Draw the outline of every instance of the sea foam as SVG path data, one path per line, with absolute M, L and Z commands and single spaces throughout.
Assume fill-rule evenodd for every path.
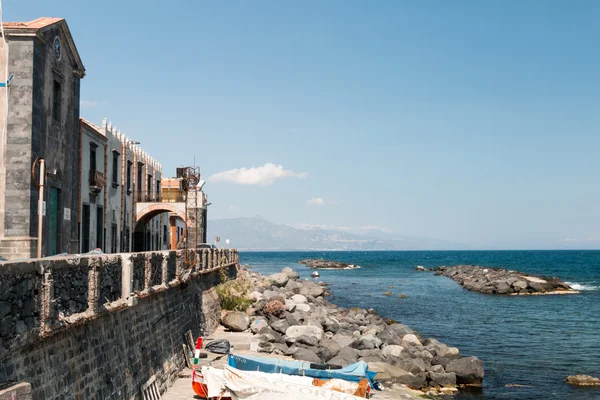
M 572 288 L 577 291 L 593 290 L 597 290 L 599 287 L 599 286 L 588 285 L 578 284 L 580 283 L 564 282 Z

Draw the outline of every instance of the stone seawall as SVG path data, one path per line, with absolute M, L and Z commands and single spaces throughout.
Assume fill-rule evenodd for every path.
M 13 383 L 26 382 L 31 384 L 33 399 L 126 399 L 139 398 L 140 386 L 155 374 L 161 393 L 174 380 L 176 372 L 184 366 L 182 347 L 185 332 L 191 330 L 194 336 L 209 334 L 217 327 L 220 315 L 219 300 L 214 287 L 221 282 L 223 272 L 231 278 L 237 274 L 238 255 L 235 250 L 205 250 L 200 251 L 194 263 L 184 262 L 184 251 L 171 251 L 47 259 L 16 263 L 0 263 L 0 390 Z M 141 282 L 134 282 L 134 269 L 140 265 L 144 267 Z

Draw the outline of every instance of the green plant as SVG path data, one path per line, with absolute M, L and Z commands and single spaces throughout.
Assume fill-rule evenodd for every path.
M 221 277 L 222 283 L 215 287 L 220 300 L 221 308 L 225 310 L 244 311 L 253 304 L 253 300 L 247 297 L 248 293 L 250 292 L 251 286 L 249 282 L 243 279 L 229 280 L 223 272 Z

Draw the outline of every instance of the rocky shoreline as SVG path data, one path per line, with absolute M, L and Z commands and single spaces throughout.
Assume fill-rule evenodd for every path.
M 516 271 L 499 268 L 488 268 L 480 266 L 464 265 L 457 266 L 443 266 L 433 269 L 436 275 L 442 275 L 452 279 L 468 290 L 486 294 L 511 295 L 567 294 L 575 294 L 580 293 L 558 278 L 553 277 L 533 276 Z
M 290 268 L 284 268 L 281 273 L 266 277 L 241 266 L 237 280 L 246 280 L 253 289 L 249 296 L 254 302 L 246 311 L 225 311 L 222 316 L 222 324 L 233 331 L 243 331 L 249 328 L 258 338 L 258 352 L 291 356 L 295 359 L 332 365 L 345 366 L 361 360 L 369 363 L 369 369 L 378 372 L 376 379 L 388 387 L 403 386 L 430 394 L 453 393 L 458 387 L 481 386 L 484 375 L 482 362 L 478 358 L 461 356 L 459 349 L 446 345 L 433 338 L 424 338 L 406 325 L 380 317 L 374 309 L 341 308 L 324 300 L 327 293 L 326 284 L 309 280 L 300 280 L 298 274 Z
M 333 261 L 329 260 L 317 259 L 307 259 L 297 262 L 300 264 L 306 265 L 310 268 L 315 269 L 330 269 L 343 270 L 356 269 L 361 267 L 356 265 Z

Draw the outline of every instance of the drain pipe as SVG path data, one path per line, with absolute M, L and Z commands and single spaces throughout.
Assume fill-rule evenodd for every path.
M 39 186 L 38 214 L 38 237 L 37 254 L 37 258 L 41 258 L 42 242 L 42 235 L 43 213 L 44 186 L 45 170 L 45 161 L 42 157 L 39 160 L 40 165 Z

